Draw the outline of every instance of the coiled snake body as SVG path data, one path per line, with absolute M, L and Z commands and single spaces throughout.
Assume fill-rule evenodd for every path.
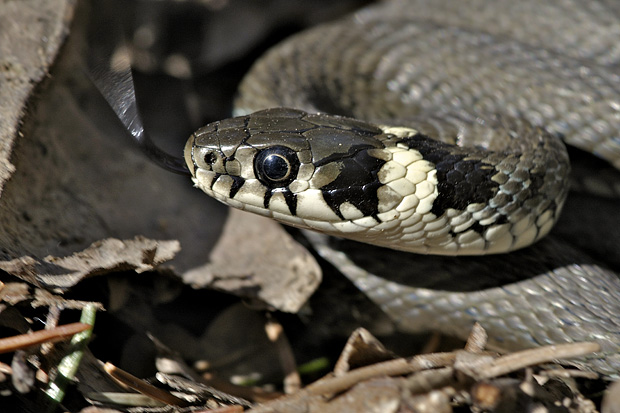
M 620 42 L 619 7 L 612 3 L 559 0 L 548 2 L 402 0 L 369 7 L 341 21 L 313 29 L 279 45 L 258 61 L 241 85 L 236 117 L 211 124 L 197 131 L 186 144 L 185 157 L 197 187 L 229 205 L 274 218 L 282 222 L 393 249 L 440 255 L 478 255 L 520 250 L 505 257 L 435 258 L 387 251 L 369 252 L 368 247 L 309 235 L 316 248 L 404 328 L 415 331 L 433 328 L 465 336 L 473 322 L 478 320 L 489 332 L 492 344 L 501 349 L 514 349 L 552 343 L 591 340 L 599 341 L 603 351 L 574 363 L 612 376 L 620 373 L 620 283 L 613 271 L 592 263 L 580 263 L 571 249 L 552 238 L 522 250 L 551 231 L 567 195 L 569 161 L 562 141 L 594 153 L 620 169 Z M 428 277 L 475 278 L 488 269 L 507 274 L 508 281 L 475 290 L 426 289 L 392 273 L 396 266 L 407 269 L 412 280 Z M 358 250 L 364 263 L 377 262 L 385 271 L 363 267 L 350 255 Z

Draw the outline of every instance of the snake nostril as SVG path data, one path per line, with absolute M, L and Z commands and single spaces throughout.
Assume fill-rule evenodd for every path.
M 217 156 L 212 152 L 209 152 L 205 154 L 203 159 L 204 159 L 205 164 L 210 165 L 211 165 L 215 164 L 217 160 Z

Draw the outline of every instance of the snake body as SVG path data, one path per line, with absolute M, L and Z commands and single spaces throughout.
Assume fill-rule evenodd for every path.
M 620 283 L 613 271 L 595 264 L 579 265 L 571 249 L 552 239 L 520 251 L 547 234 L 557 219 L 567 194 L 568 158 L 562 141 L 593 153 L 620 169 L 620 44 L 620 7 L 613 3 L 560 0 L 544 2 L 400 0 L 366 8 L 338 22 L 327 24 L 295 36 L 271 50 L 255 64 L 241 85 L 235 117 L 212 123 L 197 131 L 186 144 L 185 158 L 196 186 L 228 205 L 271 217 L 285 223 L 396 250 L 441 255 L 478 255 L 520 250 L 509 255 L 512 263 L 522 263 L 525 280 L 474 291 L 435 291 L 361 267 L 343 248 L 335 249 L 323 235 L 309 235 L 316 248 L 405 329 L 416 331 L 432 328 L 465 335 L 475 320 L 489 330 L 493 346 L 508 350 L 553 343 L 597 340 L 603 351 L 574 363 L 612 376 L 620 373 Z M 446 264 L 427 264 L 427 256 L 409 266 L 410 272 L 465 272 L 464 277 L 478 277 L 477 260 L 485 261 L 495 271 L 505 271 L 506 257 L 447 258 Z M 382 249 L 374 254 L 355 244 L 362 253 L 389 268 L 399 255 Z

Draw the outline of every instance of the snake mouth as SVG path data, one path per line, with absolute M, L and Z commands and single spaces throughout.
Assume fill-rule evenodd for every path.
M 196 171 L 196 165 L 193 159 L 193 151 L 195 140 L 195 136 L 196 135 L 192 134 L 185 144 L 184 151 L 184 159 L 187 166 L 192 177 L 195 177 Z

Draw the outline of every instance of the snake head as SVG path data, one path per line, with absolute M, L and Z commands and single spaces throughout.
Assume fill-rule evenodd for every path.
M 380 211 L 377 189 L 382 185 L 377 178 L 379 171 L 388 159 L 385 144 L 379 137 L 385 137 L 381 128 L 355 120 L 331 115 L 316 115 L 293 109 L 278 108 L 266 110 L 209 124 L 196 132 L 189 140 L 185 149 L 185 158 L 196 186 L 222 202 L 241 209 L 268 216 L 291 225 L 335 230 L 333 225 L 353 219 L 367 218 L 377 224 Z

